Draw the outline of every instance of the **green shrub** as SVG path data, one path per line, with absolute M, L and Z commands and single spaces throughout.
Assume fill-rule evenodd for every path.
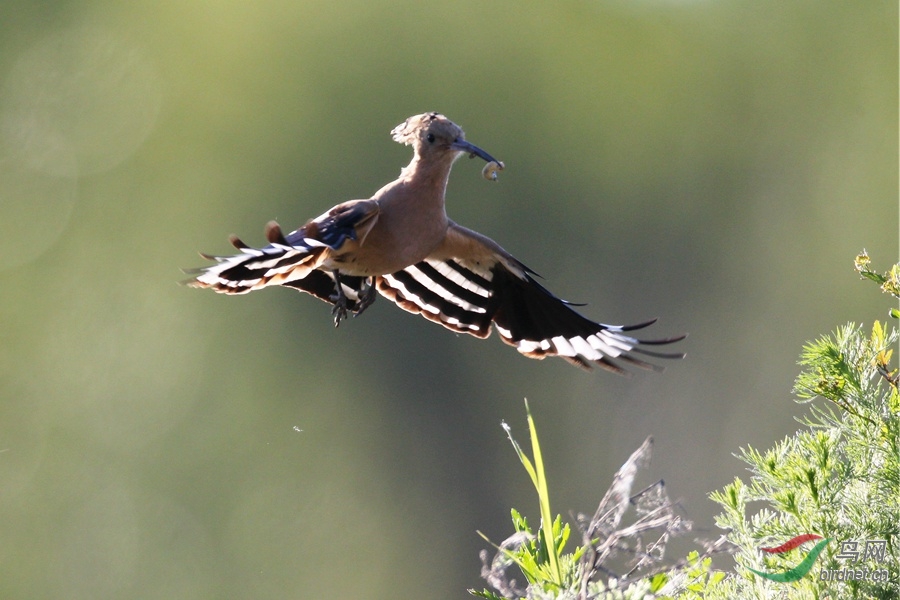
M 650 458 L 650 438 L 623 464 L 593 517 L 579 516 L 576 523 L 582 542 L 570 553 L 564 551 L 572 529 L 552 515 L 536 430 L 529 411 L 527 415 L 534 458 L 533 464 L 503 424 L 538 493 L 542 522 L 536 534 L 522 514 L 512 509 L 514 534 L 496 548 L 494 558 L 482 551 L 482 575 L 494 590 L 470 591 L 473 595 L 492 600 L 546 598 L 592 600 L 643 598 L 712 599 L 896 599 L 900 597 L 900 396 L 897 370 L 889 366 L 899 336 L 896 325 L 876 322 L 869 328 L 850 323 L 804 347 L 794 391 L 799 403 L 809 405 L 809 414 L 800 421 L 805 427 L 765 452 L 747 446 L 737 456 L 751 467 L 747 484 L 739 478 L 710 497 L 723 507 L 715 522 L 727 535 L 671 565 L 663 562 L 664 545 L 671 537 L 691 530 L 667 496 L 662 482 L 632 496 L 631 490 L 636 472 Z M 857 271 L 896 298 L 900 298 L 900 264 L 883 274 L 872 271 L 865 251 L 856 258 Z M 735 554 L 736 567 L 730 572 L 712 570 L 712 555 L 723 550 Z M 526 579 L 519 585 L 508 571 L 515 565 Z M 631 507 L 637 515 L 626 524 L 624 518 Z M 625 558 L 624 571 L 611 565 Z M 900 311 L 893 307 L 891 317 L 900 319 Z M 822 397 L 827 403 L 812 403 Z

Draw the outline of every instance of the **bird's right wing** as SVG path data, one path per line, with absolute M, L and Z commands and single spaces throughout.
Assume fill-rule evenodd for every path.
M 362 241 L 378 218 L 378 204 L 372 200 L 357 200 L 339 204 L 324 214 L 285 236 L 279 225 L 273 221 L 266 225 L 267 246 L 258 249 L 249 246 L 233 235 L 229 240 L 241 253 L 230 256 L 214 256 L 202 254 L 204 258 L 216 261 L 214 265 L 185 271 L 197 276 L 185 283 L 192 287 L 209 288 L 221 293 L 241 294 L 272 285 L 286 285 L 305 291 L 325 300 L 334 288 L 333 278 L 325 275 L 313 275 L 309 281 L 304 281 L 320 266 L 328 251 L 339 250 L 349 241 Z
M 571 304 L 555 296 L 534 279 L 534 273 L 491 240 L 475 232 L 452 223 L 444 243 L 425 260 L 393 274 L 377 277 L 376 284 L 379 292 L 407 311 L 419 314 L 452 330 L 484 338 L 490 336 L 492 324 L 506 343 L 515 346 L 520 353 L 532 358 L 542 359 L 548 356 L 559 356 L 572 363 L 585 368 L 595 365 L 620 373 L 624 371 L 616 361 L 622 361 L 646 368 L 659 369 L 634 355 L 640 354 L 666 358 L 682 358 L 682 353 L 661 353 L 648 350 L 642 346 L 667 344 L 681 340 L 684 336 L 654 340 L 638 340 L 627 332 L 649 326 L 653 321 L 627 326 L 602 324 L 589 320 L 573 310 Z

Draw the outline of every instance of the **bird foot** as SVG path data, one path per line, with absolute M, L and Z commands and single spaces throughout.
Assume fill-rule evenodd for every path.
M 339 272 L 336 269 L 333 273 L 335 284 L 335 293 L 331 298 L 334 305 L 332 311 L 332 315 L 334 319 L 335 328 L 339 327 L 341 321 L 347 318 L 348 314 L 348 299 L 343 291 L 341 280 Z
M 363 313 L 369 306 L 373 304 L 377 296 L 376 293 L 376 289 L 373 281 L 369 279 L 360 290 L 357 303 L 357 309 L 354 315 L 356 317 Z
M 341 321 L 347 318 L 348 314 L 348 299 L 344 294 L 340 294 L 334 302 L 334 305 L 332 310 L 332 314 L 334 321 L 335 328 L 339 327 Z

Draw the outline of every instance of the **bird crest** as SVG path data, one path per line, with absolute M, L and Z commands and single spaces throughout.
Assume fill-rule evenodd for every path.
M 430 112 L 410 117 L 391 131 L 393 140 L 404 145 L 414 145 L 419 141 L 428 140 L 428 134 L 434 135 L 433 139 L 442 139 L 451 142 L 458 139 L 465 140 L 464 131 L 442 114 L 435 112 Z

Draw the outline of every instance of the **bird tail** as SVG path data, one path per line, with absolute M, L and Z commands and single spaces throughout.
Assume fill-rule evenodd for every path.
M 235 236 L 231 236 L 230 242 L 241 253 L 229 256 L 215 256 L 201 253 L 202 257 L 217 263 L 206 267 L 184 270 L 186 274 L 196 275 L 183 283 L 191 287 L 212 289 L 216 292 L 230 294 L 242 294 L 271 285 L 283 285 L 304 278 L 316 267 L 326 245 L 314 239 L 292 235 L 290 236 L 298 241 L 288 242 L 277 223 L 273 221 L 266 226 L 266 236 L 270 244 L 260 249 L 251 247 Z

